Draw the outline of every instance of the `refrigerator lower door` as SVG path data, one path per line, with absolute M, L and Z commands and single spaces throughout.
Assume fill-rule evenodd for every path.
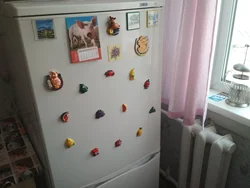
M 155 153 L 150 154 L 152 155 L 147 156 L 131 165 L 113 174 L 100 180 L 80 188 L 157 188 L 159 183 L 159 164 L 160 154 L 161 153 L 157 152 Z

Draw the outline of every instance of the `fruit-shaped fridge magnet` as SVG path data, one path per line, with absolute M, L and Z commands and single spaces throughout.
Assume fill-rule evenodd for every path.
M 140 137 L 142 134 L 142 127 L 140 127 L 137 132 L 137 137 Z
M 115 142 L 115 147 L 117 147 L 121 146 L 122 142 L 120 139 Z
M 99 149 L 98 148 L 94 148 L 91 152 L 92 155 L 95 156 L 99 155 Z
M 157 111 L 156 110 L 154 107 L 152 107 L 149 112 L 149 113 L 153 113 Z
M 105 72 L 105 76 L 107 77 L 111 77 L 115 75 L 115 72 L 113 70 L 109 70 Z
M 130 71 L 129 78 L 130 80 L 134 80 L 135 78 L 135 69 L 134 68 Z
M 82 84 L 78 85 L 81 86 L 79 88 L 79 92 L 82 94 L 86 93 L 88 91 L 88 87 L 86 85 Z
M 114 35 L 112 36 L 117 35 L 118 35 L 120 30 L 120 23 L 119 25 L 116 21 L 116 17 L 114 17 L 110 16 L 108 21 L 108 25 L 107 32 L 109 35 Z
M 71 138 L 67 138 L 65 142 L 65 145 L 69 148 L 70 148 L 75 145 L 75 141 Z
M 61 120 L 64 122 L 68 122 L 69 118 L 69 112 L 64 112 L 61 116 Z
M 148 89 L 150 85 L 150 80 L 149 79 L 145 81 L 144 85 L 144 89 Z
M 51 71 L 49 74 L 49 75 L 46 76 L 46 84 L 49 89 L 52 90 L 56 91 L 57 90 L 61 89 L 63 86 L 63 80 L 61 74 L 55 71 Z
M 122 104 L 122 112 L 126 112 L 128 109 L 127 105 L 126 104 Z
M 98 110 L 95 115 L 95 118 L 98 119 L 103 118 L 101 117 L 105 116 L 105 114 L 103 110 Z
M 149 48 L 149 38 L 146 36 L 141 36 L 135 40 L 135 51 L 138 56 L 143 56 L 148 52 Z

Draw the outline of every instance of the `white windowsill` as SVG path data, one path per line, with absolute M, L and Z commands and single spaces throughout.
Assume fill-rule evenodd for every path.
M 230 119 L 246 126 L 249 128 L 250 128 L 250 107 L 244 108 L 238 108 L 230 106 L 225 103 L 225 100 L 223 100 L 219 102 L 214 101 L 210 99 L 208 99 L 208 110 L 209 110 L 221 115 Z M 220 92 L 213 89 L 210 89 L 209 93 L 209 97 L 217 94 L 220 93 Z

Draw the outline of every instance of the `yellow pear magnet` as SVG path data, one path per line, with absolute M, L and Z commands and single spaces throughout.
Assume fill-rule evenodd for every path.
M 140 127 L 137 132 L 137 137 L 140 137 L 142 134 L 142 127 Z
M 129 78 L 130 80 L 134 80 L 135 78 L 135 69 L 134 68 L 130 71 Z
M 65 145 L 69 148 L 70 148 L 75 145 L 75 141 L 71 138 L 67 138 L 65 142 Z

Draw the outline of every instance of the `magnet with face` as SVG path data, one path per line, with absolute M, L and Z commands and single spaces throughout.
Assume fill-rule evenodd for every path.
M 108 21 L 108 25 L 107 32 L 109 35 L 113 35 L 114 36 L 119 34 L 120 28 L 120 23 L 119 25 L 116 21 L 116 17 L 114 17 L 110 16 Z
M 52 71 L 49 73 L 50 74 L 46 76 L 46 82 L 48 89 L 56 91 L 56 90 L 60 90 L 63 86 L 63 80 L 61 74 L 55 71 Z

